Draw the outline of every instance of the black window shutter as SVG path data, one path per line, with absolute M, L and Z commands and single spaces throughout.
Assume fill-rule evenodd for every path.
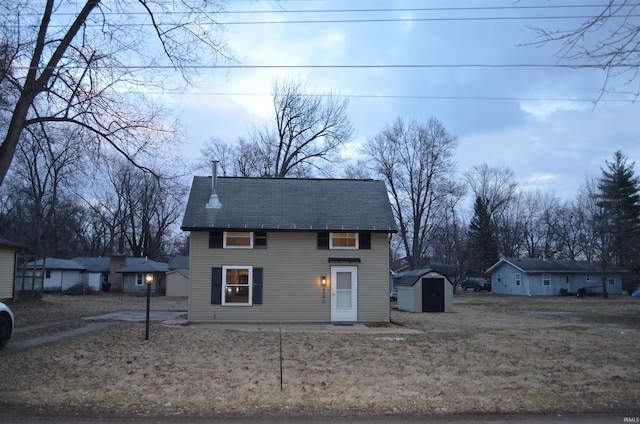
M 211 304 L 221 304 L 222 290 L 222 268 L 212 268 L 212 276 L 211 299 Z
M 369 232 L 362 232 L 360 233 L 359 234 L 359 248 L 362 249 L 371 249 L 371 233 Z
M 266 248 L 267 246 L 267 233 L 264 231 L 257 231 L 255 232 L 254 233 L 254 248 Z
M 209 248 L 215 248 L 219 249 L 223 248 L 223 232 L 221 231 L 210 231 L 209 234 Z
M 329 232 L 318 232 L 317 235 L 317 249 L 329 249 Z
M 258 268 L 254 267 L 253 272 L 253 283 L 252 302 L 254 305 L 258 304 L 262 304 L 263 280 L 263 268 Z

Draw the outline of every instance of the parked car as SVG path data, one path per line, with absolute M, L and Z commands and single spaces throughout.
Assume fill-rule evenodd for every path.
M 6 346 L 12 335 L 14 330 L 14 317 L 12 312 L 8 306 L 0 301 L 0 351 Z
M 486 280 L 486 279 L 478 277 L 470 277 L 463 280 L 460 284 L 460 288 L 465 291 L 468 289 L 472 289 L 475 291 L 483 291 L 481 290 L 491 291 L 491 283 Z

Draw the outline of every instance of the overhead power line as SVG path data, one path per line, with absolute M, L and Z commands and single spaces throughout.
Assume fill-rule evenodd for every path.
M 331 69 L 405 69 L 470 68 L 549 68 L 582 69 L 605 69 L 606 65 L 579 63 L 581 64 L 477 64 L 469 63 L 471 64 L 350 64 L 316 65 L 312 64 L 306 65 L 289 65 L 285 64 L 277 65 L 246 65 L 242 64 L 224 65 L 188 65 L 180 66 L 180 69 L 191 69 L 195 70 L 214 69 Z M 172 65 L 107 65 L 99 69 L 122 69 L 131 70 L 154 69 L 160 70 L 165 69 L 171 70 L 177 68 Z M 637 64 L 630 63 L 616 65 L 616 67 L 623 68 L 636 68 Z M 70 70 L 77 69 L 83 69 L 86 67 L 81 65 L 72 66 L 64 66 L 64 69 Z M 12 69 L 21 70 L 32 69 L 27 66 L 17 66 Z
M 300 96 L 307 97 L 327 97 L 335 95 L 348 98 L 376 99 L 443 100 L 472 100 L 495 101 L 524 101 L 557 102 L 570 102 L 591 103 L 600 102 L 623 103 L 636 103 L 635 99 L 604 99 L 582 98 L 555 98 L 533 97 L 511 97 L 489 96 L 445 96 L 423 95 L 403 95 L 357 94 L 344 94 L 340 93 L 314 94 L 303 94 Z M 243 97 L 272 97 L 272 94 L 264 93 L 248 93 L 226 92 L 193 92 L 170 91 L 166 92 L 145 92 L 145 94 L 158 95 L 191 95 Z
M 581 9 L 592 9 L 596 8 L 601 9 L 610 6 L 609 4 L 575 4 L 559 5 L 556 4 L 552 5 L 538 5 L 528 6 L 524 5 L 512 6 L 487 6 L 453 7 L 438 7 L 388 8 L 364 8 L 304 9 L 240 10 L 223 10 L 212 13 L 223 15 L 281 14 L 308 13 L 383 13 L 406 12 L 459 12 L 482 11 L 507 11 L 530 10 L 549 10 L 566 9 L 570 10 Z M 55 16 L 75 16 L 75 13 L 67 12 L 58 12 Z M 171 14 L 176 15 L 182 15 L 192 13 L 188 11 L 172 11 Z M 122 14 L 119 12 L 113 12 L 105 11 L 100 14 L 105 16 Z M 128 13 L 129 16 L 136 15 L 149 15 L 146 11 Z M 39 16 L 39 14 L 29 13 L 24 13 L 23 16 Z M 621 7 L 632 8 L 637 5 L 624 5 Z

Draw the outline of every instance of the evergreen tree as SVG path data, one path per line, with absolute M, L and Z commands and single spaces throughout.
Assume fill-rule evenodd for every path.
M 617 151 L 612 162 L 606 161 L 607 169 L 602 169 L 602 176 L 598 181 L 598 205 L 607 217 L 607 226 L 611 234 L 611 261 L 621 266 L 637 266 L 639 248 L 638 243 L 638 232 L 640 228 L 640 179 L 634 175 L 634 162 L 627 164 L 627 157 L 621 151 Z
M 602 264 L 602 276 L 603 294 L 607 296 L 606 285 L 607 265 L 611 263 L 628 268 L 637 267 L 640 250 L 640 179 L 634 175 L 634 162 L 627 164 L 627 158 L 621 151 L 617 151 L 612 162 L 606 161 L 607 168 L 602 170 L 602 176 L 598 179 L 597 206 L 598 212 L 595 218 L 595 229 L 599 239 L 600 257 Z
M 483 273 L 498 260 L 498 245 L 495 226 L 491 219 L 487 206 L 480 196 L 477 196 L 474 206 L 474 214 L 469 227 L 467 248 L 469 263 L 469 271 L 477 275 Z

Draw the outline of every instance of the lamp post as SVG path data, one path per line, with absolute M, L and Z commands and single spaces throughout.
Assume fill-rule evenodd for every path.
M 147 286 L 147 293 L 146 316 L 146 325 L 145 340 L 149 340 L 149 332 L 150 310 L 150 304 L 151 286 L 153 282 L 153 274 L 148 273 L 150 274 L 146 274 L 145 281 L 145 282 Z

